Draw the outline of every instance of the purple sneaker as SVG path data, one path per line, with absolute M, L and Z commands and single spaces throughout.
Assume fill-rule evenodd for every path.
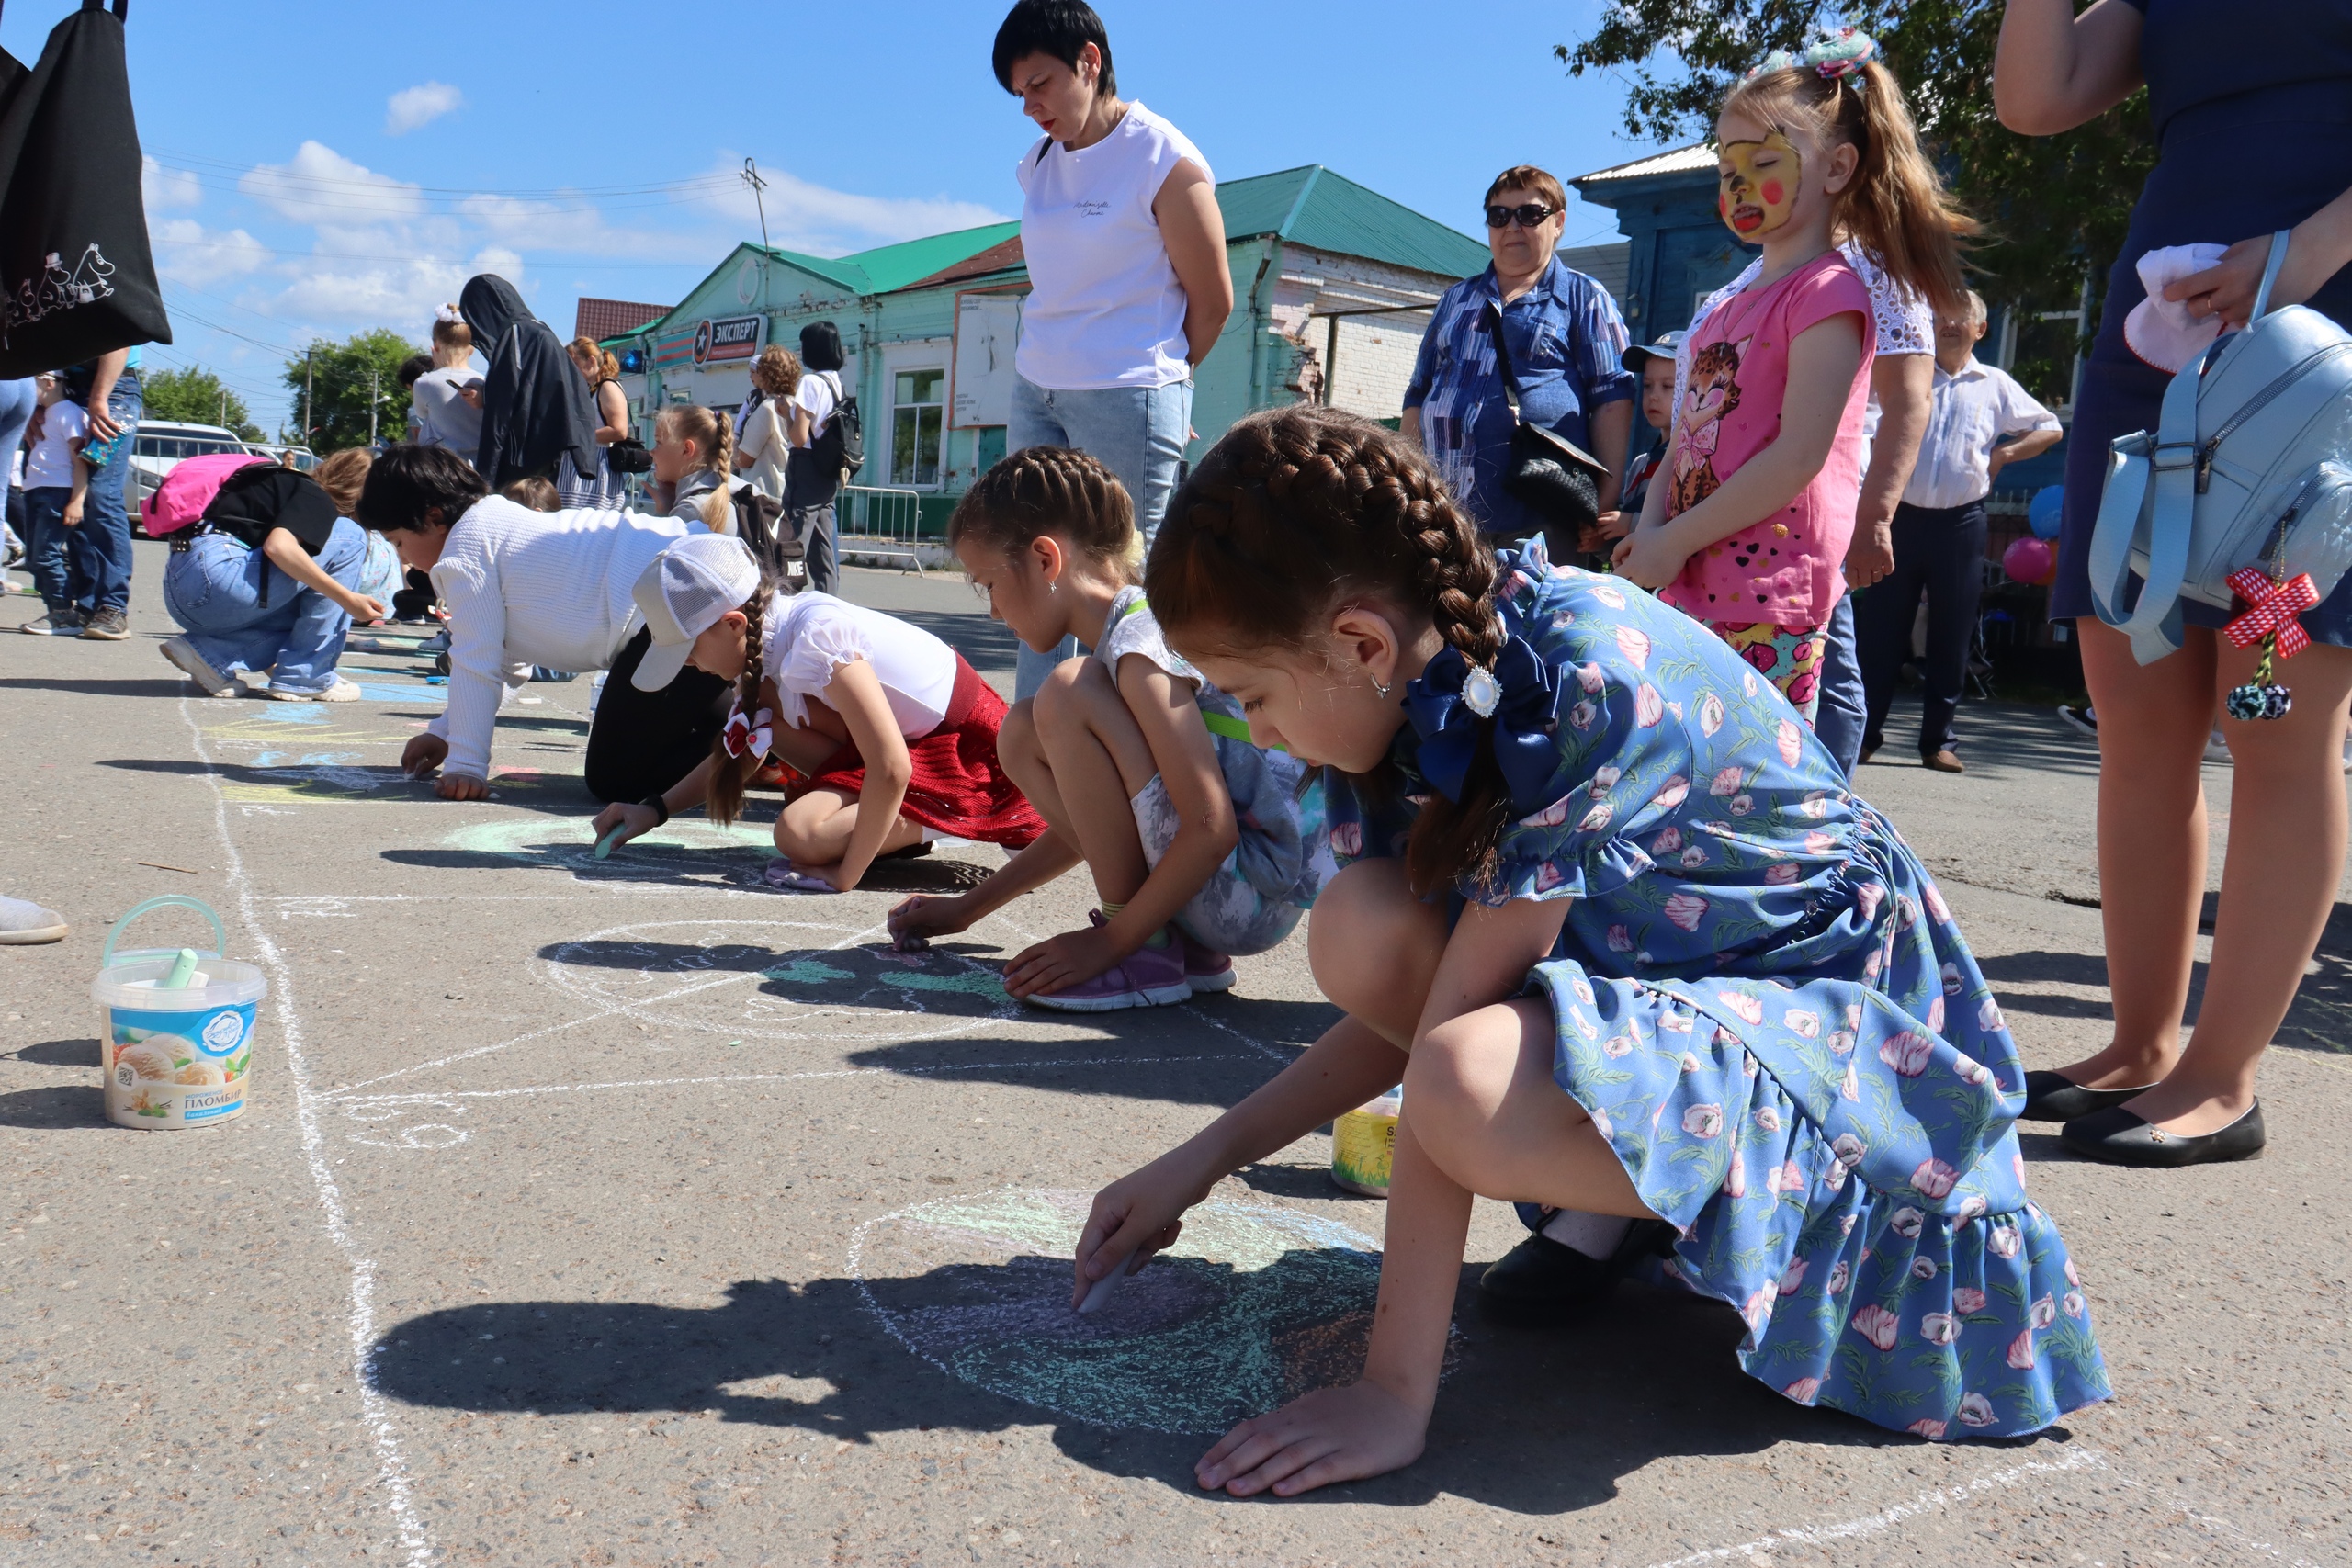
M 1237 976 L 1230 956 L 1200 944 L 1171 925 L 1171 929 L 1182 949 L 1185 980 L 1194 994 L 1220 992 L 1231 989 Z
M 1032 995 L 1023 999 L 1032 1004 L 1057 1010 L 1097 1012 L 1144 1007 L 1170 1005 L 1187 1000 L 1193 993 L 1177 940 L 1171 940 L 1165 948 L 1142 948 L 1092 979 L 1049 995 Z

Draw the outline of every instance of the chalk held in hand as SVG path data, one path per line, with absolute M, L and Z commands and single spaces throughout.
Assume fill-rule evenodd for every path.
M 623 824 L 608 831 L 594 846 L 594 856 L 600 861 L 606 859 L 611 852 L 621 840 L 628 828 Z
M 1076 1310 L 1081 1314 L 1091 1314 L 1105 1304 L 1117 1287 L 1128 1275 L 1133 1263 L 1133 1258 L 1125 1260 L 1092 1286 Z

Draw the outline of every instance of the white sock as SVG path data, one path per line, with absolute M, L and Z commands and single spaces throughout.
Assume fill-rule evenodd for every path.
M 1540 1234 L 1595 1259 L 1604 1261 L 1613 1255 L 1632 1224 L 1629 1218 L 1562 1209 L 1544 1224 Z

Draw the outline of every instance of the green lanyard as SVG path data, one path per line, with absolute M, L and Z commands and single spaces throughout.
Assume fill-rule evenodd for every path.
M 1244 721 L 1228 716 L 1213 713 L 1204 707 L 1198 709 L 1205 727 L 1212 734 L 1254 746 L 1249 725 Z M 1119 614 L 1119 620 L 1148 608 L 1147 599 L 1140 596 Z

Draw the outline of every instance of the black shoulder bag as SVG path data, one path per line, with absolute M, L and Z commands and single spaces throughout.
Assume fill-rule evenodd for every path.
M 0 55 L 0 377 L 16 378 L 60 365 L 76 364 L 134 344 L 172 342 L 153 263 L 141 194 L 141 161 L 127 75 L 122 18 L 128 0 L 117 0 L 110 17 L 97 0 L 87 0 L 57 26 L 34 68 Z
M 1555 540 L 1575 541 L 1599 519 L 1599 484 L 1605 471 L 1599 460 L 1556 433 L 1527 420 L 1522 413 L 1498 308 L 1489 303 L 1483 321 L 1491 337 L 1505 395 L 1515 422 L 1502 484 L 1505 492 L 1537 514 Z

